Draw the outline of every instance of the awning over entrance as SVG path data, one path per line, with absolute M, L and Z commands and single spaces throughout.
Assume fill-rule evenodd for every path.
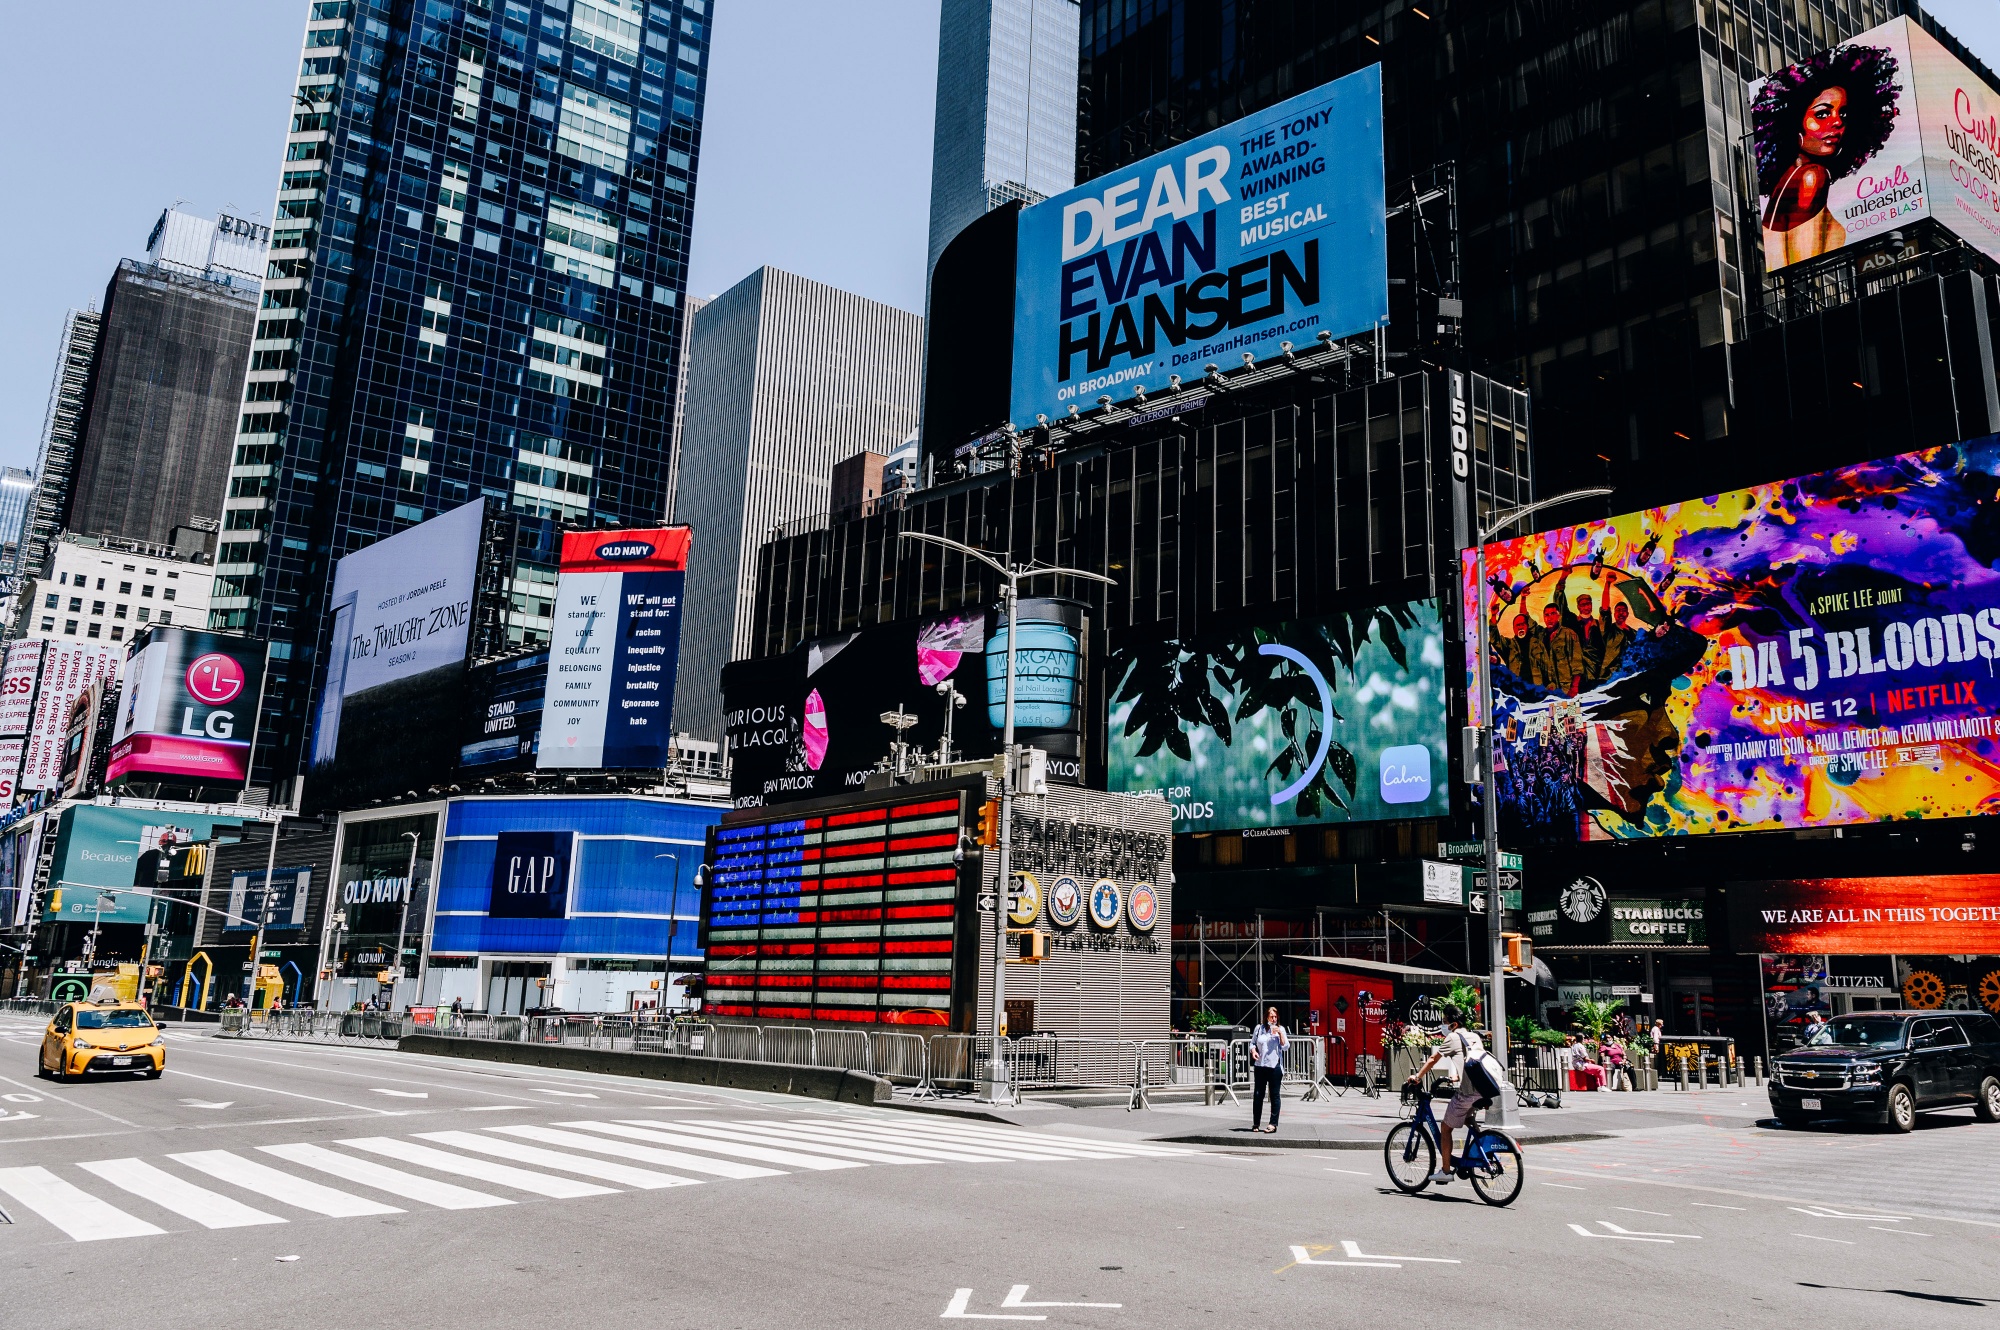
M 1461 980 L 1475 984 L 1487 982 L 1488 976 L 1424 968 L 1398 964 L 1330 956 L 1286 955 L 1283 959 L 1316 968 L 1350 971 L 1363 974 L 1375 974 L 1414 981 L 1440 981 Z

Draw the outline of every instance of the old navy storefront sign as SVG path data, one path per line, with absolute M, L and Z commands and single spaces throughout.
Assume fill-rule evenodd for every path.
M 1137 390 L 1166 391 L 1175 377 L 1194 383 L 1210 361 L 1235 370 L 1246 352 L 1259 360 L 1280 354 L 1282 341 L 1311 349 L 1322 332 L 1338 339 L 1374 327 L 1388 318 L 1381 70 L 1373 65 L 1027 208 L 1019 216 L 1011 405 L 1016 423 L 1096 407 L 1100 394 L 1124 401 Z
M 565 533 L 558 582 L 538 768 L 637 769 L 664 767 L 668 760 L 686 566 L 691 540 L 690 527 Z

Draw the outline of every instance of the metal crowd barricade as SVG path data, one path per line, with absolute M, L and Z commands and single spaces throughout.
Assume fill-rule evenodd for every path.
M 870 1071 L 898 1085 L 921 1087 L 928 1082 L 927 1047 L 924 1036 L 914 1033 L 872 1031 L 867 1033 L 869 1044 Z

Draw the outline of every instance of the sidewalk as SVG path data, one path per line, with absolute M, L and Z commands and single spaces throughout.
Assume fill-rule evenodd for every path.
M 1123 1094 L 1096 1104 L 1030 1098 L 1018 1106 L 997 1108 L 966 1098 L 916 1100 L 899 1093 L 892 1106 L 912 1111 L 971 1117 L 1042 1129 L 1089 1129 L 1168 1142 L 1248 1148 L 1378 1150 L 1389 1128 L 1403 1115 L 1399 1097 L 1389 1091 L 1374 1100 L 1354 1091 L 1309 1102 L 1288 1093 L 1277 1134 L 1251 1133 L 1249 1095 L 1239 1103 L 1162 1102 L 1147 1110 L 1127 1111 Z M 1746 1130 L 1770 1115 L 1764 1088 L 1754 1085 L 1682 1091 L 1567 1093 L 1561 1109 L 1516 1108 L 1507 1130 L 1521 1141 L 1547 1143 L 1600 1139 L 1651 1128 L 1696 1124 Z

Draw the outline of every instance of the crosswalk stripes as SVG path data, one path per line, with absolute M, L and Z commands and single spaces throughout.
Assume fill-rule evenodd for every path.
M 657 1122 L 619 1123 L 593 1122 L 571 1122 L 560 1125 L 653 1144 L 690 1147 L 724 1155 L 801 1168 L 815 1172 L 866 1167 L 858 1161 L 835 1159 L 822 1154 L 811 1154 L 756 1145 L 735 1143 L 655 1129 L 669 1127 L 674 1124 Z
M 286 1223 L 282 1217 L 250 1207 L 228 1196 L 197 1185 L 136 1157 L 80 1163 L 79 1167 L 124 1190 L 211 1229 L 232 1228 Z
M 339 1144 L 426 1167 L 433 1170 L 505 1185 L 534 1194 L 556 1199 L 570 1199 L 587 1196 L 614 1194 L 615 1189 L 596 1184 L 515 1167 L 486 1159 L 470 1158 L 416 1143 L 388 1137 L 344 1139 Z
M 494 1129 L 503 1133 L 523 1139 L 564 1146 L 626 1159 L 734 1179 L 781 1176 L 783 1171 L 726 1160 L 712 1159 L 657 1147 L 595 1137 L 579 1132 L 533 1126 L 516 1125 Z
M 411 1200 L 417 1200 L 446 1209 L 458 1210 L 512 1205 L 512 1200 L 441 1182 L 339 1153 L 313 1143 L 258 1146 L 262 1152 Z
M 595 1159 L 469 1132 L 445 1131 L 419 1134 L 423 1139 L 524 1163 L 530 1163 L 619 1183 L 639 1189 L 656 1189 L 700 1184 L 696 1180 L 606 1160 Z
M 339 1218 L 400 1213 L 402 1209 L 319 1184 L 223 1150 L 172 1154 L 171 1159 L 257 1195 L 323 1216 Z
M 0 1192 L 77 1242 L 161 1235 L 171 1231 L 146 1217 L 146 1206 L 210 1230 L 290 1223 L 286 1208 L 332 1218 L 405 1213 L 403 1209 L 357 1192 L 381 1193 L 430 1208 L 464 1210 L 514 1206 L 513 1193 L 549 1199 L 576 1199 L 726 1180 L 743 1180 L 891 1165 L 1134 1159 L 1200 1153 L 1182 1148 L 1046 1134 L 1001 1124 L 919 1116 L 842 1114 L 786 1121 L 773 1118 L 695 1120 L 597 1119 L 413 1133 L 415 1139 L 370 1135 L 327 1142 L 259 1145 L 258 1156 L 354 1185 L 355 1191 L 315 1181 L 261 1159 L 220 1149 L 168 1154 L 165 1163 L 273 1206 L 268 1211 L 148 1160 L 133 1157 L 77 1162 L 75 1170 L 138 1201 L 140 1214 L 130 1213 L 45 1167 L 0 1167 Z M 492 1191 L 442 1180 L 447 1177 L 485 1183 Z
M 159 1227 L 141 1220 L 83 1191 L 45 1168 L 31 1166 L 0 1169 L 0 1190 L 80 1242 L 150 1235 L 165 1232 Z

